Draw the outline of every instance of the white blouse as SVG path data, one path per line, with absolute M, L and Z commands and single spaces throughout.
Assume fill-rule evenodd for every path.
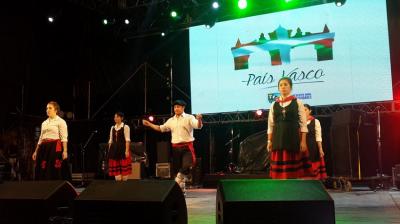
M 114 127 L 116 131 L 119 131 L 123 126 L 124 128 L 124 134 L 125 140 L 126 142 L 130 142 L 131 141 L 130 136 L 130 129 L 128 125 L 124 125 L 123 121 L 120 125 L 117 125 L 117 124 L 111 127 L 109 141 L 108 143 L 111 144 L 112 142 L 113 137 L 112 134 Z
M 178 143 L 191 142 L 195 140 L 193 136 L 193 129 L 200 129 L 203 127 L 198 127 L 199 124 L 197 119 L 192 115 L 184 113 L 180 116 L 176 116 L 176 115 L 170 118 L 162 125 L 160 125 L 160 128 L 161 132 L 171 132 L 171 143 L 176 144 Z
M 315 119 L 315 133 L 316 141 L 318 142 L 322 142 L 322 130 L 320 122 L 318 119 Z M 307 122 L 307 125 L 311 123 L 311 122 L 309 119 Z
M 56 118 L 49 118 L 44 121 L 41 126 L 41 131 L 38 143 L 40 145 L 44 139 L 59 139 L 63 142 L 67 142 L 68 140 L 68 134 L 67 125 L 65 121 L 66 120 L 64 120 L 58 116 L 54 117 Z
M 303 103 L 298 99 L 297 98 L 298 109 L 299 119 L 300 131 L 306 133 L 308 132 L 307 125 L 307 120 Z M 268 119 L 268 128 L 267 132 L 268 134 L 272 134 L 274 125 L 274 119 L 273 115 L 274 113 L 274 109 L 273 109 L 276 102 L 273 102 L 271 105 L 269 112 Z M 292 101 L 289 101 L 285 102 L 279 104 L 283 107 L 287 107 Z

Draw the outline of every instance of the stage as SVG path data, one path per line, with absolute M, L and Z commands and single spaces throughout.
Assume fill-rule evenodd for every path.
M 400 191 L 371 191 L 366 188 L 358 188 L 351 192 L 347 192 L 329 191 L 329 193 L 334 200 L 335 204 L 335 208 L 336 224 L 352 224 L 361 223 L 365 224 L 396 223 L 400 223 Z M 200 189 L 189 189 L 186 200 L 188 211 L 189 224 L 198 224 L 215 223 L 216 221 L 215 213 L 216 197 L 216 190 L 199 188 Z

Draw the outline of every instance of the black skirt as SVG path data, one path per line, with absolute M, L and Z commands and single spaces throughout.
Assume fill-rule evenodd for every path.
M 35 166 L 35 180 L 60 180 L 64 179 L 68 180 L 69 168 L 67 161 L 62 159 L 62 149 L 60 140 L 56 140 L 54 141 L 48 141 L 41 143 L 38 150 L 37 155 Z

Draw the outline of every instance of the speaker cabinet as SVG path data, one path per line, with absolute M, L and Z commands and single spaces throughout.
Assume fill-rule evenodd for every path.
M 234 180 L 221 180 L 218 187 L 217 192 L 216 218 L 217 224 L 257 224 L 261 223 L 280 224 L 304 223 L 323 224 L 335 224 L 334 202 L 330 196 L 326 191 L 320 181 L 310 180 L 280 180 L 258 179 L 240 179 Z
M 72 208 L 73 200 L 77 197 L 77 193 L 72 185 L 66 181 L 28 181 L 26 182 L 5 182 L 0 185 L 0 223 L 20 223 L 39 224 L 48 223 L 49 218 L 59 215 L 58 208 L 65 207 Z
M 130 223 L 149 223 L 172 224 L 185 224 L 188 222 L 186 204 L 184 196 L 180 188 L 174 181 L 168 180 L 163 181 L 157 180 L 129 180 L 125 182 L 106 181 L 93 181 L 79 196 L 74 202 L 74 223 L 82 224 L 97 223 L 95 224 L 126 223 L 126 220 L 130 220 Z

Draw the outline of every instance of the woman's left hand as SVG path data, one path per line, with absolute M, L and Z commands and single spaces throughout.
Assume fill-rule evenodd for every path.
M 130 155 L 129 151 L 125 151 L 125 157 L 128 158 L 129 158 Z
M 301 141 L 300 146 L 300 151 L 302 152 L 306 152 L 307 150 L 307 145 L 305 141 Z
M 324 153 L 323 149 L 320 149 L 319 151 L 321 159 L 323 156 L 324 158 Z
M 65 160 L 68 158 L 68 153 L 65 151 L 63 151 L 62 155 L 62 159 Z

